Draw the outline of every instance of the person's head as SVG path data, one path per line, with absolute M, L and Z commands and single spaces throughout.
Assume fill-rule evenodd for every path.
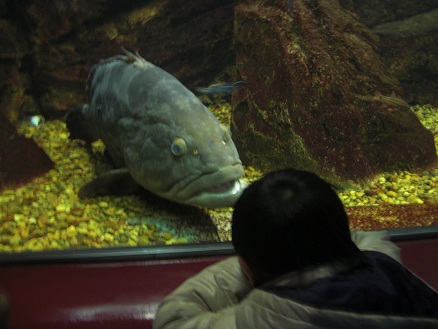
M 255 278 L 255 283 L 260 284 L 292 271 L 303 271 L 323 264 L 338 263 L 353 264 L 363 262 L 364 256 L 351 240 L 347 215 L 341 201 L 331 185 L 312 173 L 299 170 L 287 169 L 270 173 L 261 179 L 251 184 L 243 193 L 235 205 L 232 223 L 232 241 L 237 253 L 244 261 Z

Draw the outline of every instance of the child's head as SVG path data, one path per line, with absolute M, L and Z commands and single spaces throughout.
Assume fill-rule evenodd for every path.
M 339 198 L 330 185 L 316 175 L 309 172 L 291 169 L 287 169 L 270 173 L 247 188 L 237 202 L 233 213 L 232 234 L 233 244 L 237 252 L 244 260 L 255 277 L 258 284 L 265 282 L 288 272 L 309 269 L 319 265 L 333 263 L 355 263 L 363 261 L 363 255 L 352 241 L 350 235 L 347 215 Z

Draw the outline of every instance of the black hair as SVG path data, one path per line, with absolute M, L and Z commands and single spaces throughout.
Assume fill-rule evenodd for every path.
M 246 262 L 260 284 L 288 272 L 306 270 L 323 264 L 340 263 L 354 264 L 365 262 L 365 257 L 351 239 L 347 215 L 341 201 L 331 185 L 313 173 L 292 169 L 285 169 L 268 174 L 245 189 L 234 208 L 232 226 L 232 241 L 236 251 Z

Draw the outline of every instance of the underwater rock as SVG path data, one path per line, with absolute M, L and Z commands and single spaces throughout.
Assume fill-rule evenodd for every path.
M 85 89 L 87 76 L 91 66 L 98 61 L 120 51 L 122 47 L 134 51 L 139 51 L 144 57 L 170 72 L 190 87 L 207 84 L 226 66 L 234 63 L 234 56 L 232 43 L 233 19 L 233 0 L 194 1 L 174 0 L 161 0 L 157 1 L 141 0 L 114 1 L 110 0 L 90 1 L 83 0 L 73 1 L 28 0 L 24 2 L 9 2 L 8 6 L 7 19 L 14 24 L 12 39 L 23 38 L 29 46 L 28 51 L 17 59 L 21 62 L 20 74 L 31 76 L 32 85 L 25 89 L 40 107 L 42 115 L 49 119 L 62 117 L 65 111 L 75 105 L 86 101 Z M 14 78 L 6 74 L 5 80 L 9 81 Z M 20 111 L 20 107 L 16 107 L 14 111 Z
M 29 182 L 34 178 L 44 174 L 54 168 L 54 164 L 42 149 L 37 145 L 33 139 L 27 138 L 18 134 L 14 126 L 0 113 L 0 191 L 5 188 L 12 189 Z
M 379 51 L 390 72 L 399 79 L 402 86 L 405 91 L 405 100 L 411 103 L 438 105 L 438 95 L 436 91 L 438 87 L 438 59 L 436 55 L 438 51 L 438 1 L 434 0 L 417 1 L 409 0 L 391 0 L 387 1 L 371 0 L 353 0 L 355 9 L 360 17 L 380 38 Z
M 379 0 L 351 0 L 355 10 L 365 24 L 369 27 L 373 27 L 382 24 L 401 20 L 427 12 L 437 7 L 438 4 L 436 0 L 424 0 L 420 1 L 412 0 L 387 0 L 383 1 Z
M 246 87 L 238 90 L 233 95 L 233 111 L 231 121 L 233 136 L 243 163 L 267 171 L 288 167 L 310 170 L 337 184 L 360 183 L 380 172 L 398 168 L 424 168 L 436 162 L 436 151 L 432 134 L 423 127 L 414 113 L 409 110 L 390 112 L 371 101 L 371 96 L 376 90 L 388 95 L 393 91 L 403 94 L 398 80 L 391 75 L 376 50 L 379 38 L 362 24 L 347 3 L 345 8 L 337 1 L 271 1 L 267 3 L 255 0 L 242 2 L 235 8 L 235 43 L 238 78 L 247 81 Z
M 405 91 L 405 97 L 407 101 L 422 104 L 431 104 L 438 107 L 438 81 L 437 79 L 438 73 L 438 34 L 438 3 L 436 9 L 408 18 L 389 23 L 379 25 L 373 28 L 373 32 L 379 35 L 381 41 L 380 52 L 383 58 L 392 74 L 398 77 Z
M 0 19 L 0 44 L 2 45 L 2 49 L 0 52 L 0 74 L 2 78 L 0 81 L 0 111 L 12 122 L 16 122 L 20 110 L 25 101 L 25 90 L 27 86 L 27 77 L 20 72 L 20 60 L 24 55 L 27 50 L 27 46 L 24 37 L 19 34 L 17 29 L 12 22 L 5 19 Z

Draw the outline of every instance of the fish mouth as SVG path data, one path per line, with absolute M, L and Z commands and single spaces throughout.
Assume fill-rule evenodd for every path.
M 232 207 L 240 196 L 243 191 L 248 185 L 245 181 L 240 178 L 244 175 L 244 170 L 241 164 L 234 164 L 212 172 L 195 174 L 185 178 L 173 186 L 171 189 L 161 196 L 180 203 L 201 207 L 212 208 Z
M 224 183 L 208 187 L 201 192 L 199 193 L 210 193 L 214 194 L 221 193 L 228 193 L 235 194 L 239 192 L 242 188 L 241 183 L 242 182 L 246 184 L 246 182 L 242 180 L 232 180 L 234 181 L 229 181 Z
M 211 186 L 205 189 L 199 191 L 194 195 L 193 195 L 183 203 L 194 206 L 210 208 L 215 208 L 232 207 L 236 203 L 243 191 L 248 185 L 243 179 L 238 179 Z
M 236 179 L 231 181 L 211 186 L 198 192 L 197 194 L 192 196 L 185 203 L 187 204 L 204 207 L 211 208 L 232 207 L 236 202 L 244 190 L 248 185 L 244 180 L 240 179 Z

